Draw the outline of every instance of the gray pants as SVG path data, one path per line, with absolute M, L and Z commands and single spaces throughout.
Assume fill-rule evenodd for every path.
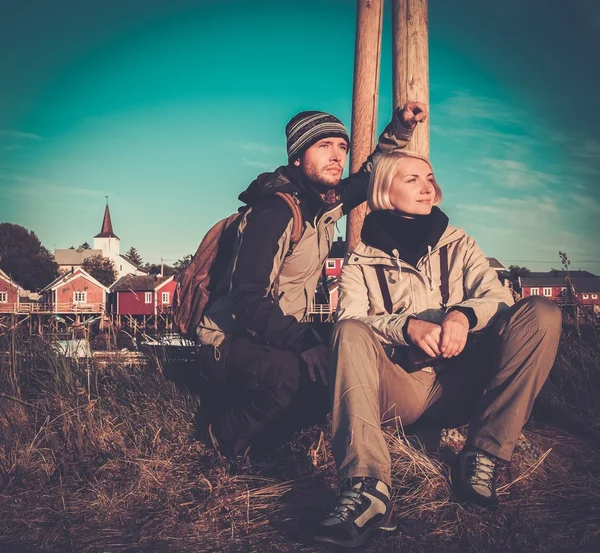
M 534 401 L 542 387 L 554 362 L 560 337 L 562 319 L 560 309 L 553 303 L 539 295 L 523 299 L 499 316 L 491 326 L 477 334 L 476 339 L 459 355 L 430 372 L 422 370 L 409 373 L 389 359 L 380 343 L 367 325 L 354 319 L 337 322 L 333 332 L 330 365 L 330 383 L 333 387 L 332 432 L 332 446 L 340 481 L 350 477 L 376 477 L 391 486 L 391 459 L 381 428 L 383 424 L 409 425 L 419 421 L 434 425 L 438 428 L 447 428 L 469 423 L 467 443 L 504 460 L 509 460 L 524 425 L 529 417 Z

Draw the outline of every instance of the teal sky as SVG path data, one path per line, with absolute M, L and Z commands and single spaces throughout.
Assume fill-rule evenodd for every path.
M 330 110 L 350 126 L 356 3 L 352 0 L 253 1 L 139 0 L 0 0 L 0 221 L 14 222 L 34 231 L 50 250 L 89 242 L 100 229 L 106 194 L 109 198 L 114 228 L 124 252 L 134 245 L 145 261 L 174 260 L 194 251 L 204 232 L 217 220 L 238 208 L 237 194 L 258 174 L 286 162 L 284 127 L 290 117 L 302 109 Z M 567 251 L 573 266 L 600 274 L 600 61 L 600 2 L 589 0 L 430 0 L 431 158 L 451 222 L 473 234 L 488 256 L 541 271 L 560 266 L 558 251 Z M 378 125 L 383 128 L 391 112 L 391 37 L 388 0 L 383 42 Z

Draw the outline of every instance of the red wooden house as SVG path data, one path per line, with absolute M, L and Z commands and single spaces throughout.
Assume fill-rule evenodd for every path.
M 111 296 L 111 309 L 114 314 L 123 315 L 154 315 L 169 312 L 172 305 L 174 292 L 177 284 L 172 277 L 162 277 L 154 275 L 143 275 L 139 276 L 127 275 L 116 281 L 110 288 Z
M 600 306 L 600 277 L 586 271 L 571 271 L 570 275 L 574 291 L 569 288 L 566 271 L 551 271 L 547 273 L 532 273 L 525 277 L 519 277 L 523 297 L 535 295 L 542 295 L 561 305 L 581 305 Z
M 329 256 L 326 261 L 325 270 L 327 277 L 332 277 L 339 278 L 346 252 L 346 242 L 340 237 L 332 244 Z
M 60 276 L 41 290 L 43 302 L 49 306 L 51 311 L 58 313 L 100 313 L 106 310 L 107 295 L 109 290 L 84 270 L 79 267 L 72 271 Z
M 5 272 L 0 269 L 0 313 L 15 313 L 18 311 L 19 299 L 19 294 L 21 289 Z

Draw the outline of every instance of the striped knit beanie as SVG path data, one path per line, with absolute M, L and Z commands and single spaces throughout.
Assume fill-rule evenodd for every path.
M 328 137 L 338 137 L 343 138 L 349 143 L 350 141 L 349 134 L 346 128 L 338 118 L 330 114 L 317 111 L 306 111 L 296 114 L 288 123 L 285 130 L 287 141 L 287 147 L 288 159 L 290 162 L 297 158 L 312 145 L 323 138 Z

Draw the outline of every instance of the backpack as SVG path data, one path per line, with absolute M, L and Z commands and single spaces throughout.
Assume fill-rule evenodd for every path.
M 183 337 L 196 341 L 195 329 L 202 319 L 210 303 L 211 297 L 219 283 L 223 278 L 231 260 L 240 222 L 247 208 L 219 221 L 209 230 L 200 243 L 191 263 L 179 277 L 173 300 L 173 320 L 176 329 Z M 286 258 L 292 253 L 295 246 L 299 241 L 304 230 L 304 222 L 298 201 L 291 193 L 277 192 L 275 194 L 284 200 L 289 207 L 293 215 L 293 222 L 290 248 L 286 254 Z

